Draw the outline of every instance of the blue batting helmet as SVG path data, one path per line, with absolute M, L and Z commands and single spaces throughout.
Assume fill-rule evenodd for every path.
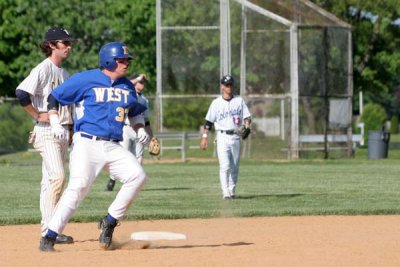
M 110 70 L 114 69 L 117 65 L 115 59 L 120 58 L 125 58 L 132 59 L 132 57 L 129 52 L 127 47 L 124 43 L 120 42 L 111 42 L 101 47 L 99 54 L 99 63 L 100 67 L 104 67 L 106 69 Z

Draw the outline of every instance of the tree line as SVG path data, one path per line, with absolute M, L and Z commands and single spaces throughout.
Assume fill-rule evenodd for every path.
M 0 0 L 0 96 L 14 96 L 14 91 L 16 87 L 35 65 L 44 58 L 37 45 L 43 40 L 45 31 L 49 28 L 55 26 L 64 26 L 77 40 L 70 56 L 63 66 L 71 73 L 98 67 L 98 50 L 105 43 L 118 40 L 127 43 L 134 57 L 131 68 L 132 72 L 146 72 L 151 80 L 148 87 L 148 93 L 155 93 L 156 61 L 156 0 L 137 0 L 133 1 L 119 0 L 88 1 L 72 0 L 61 3 L 53 0 L 42 1 L 24 0 Z M 400 62 L 400 0 L 375 1 L 371 0 L 339 0 L 335 1 L 325 0 L 314 0 L 313 2 L 352 25 L 353 47 L 354 103 L 354 111 L 358 110 L 358 92 L 363 92 L 365 102 L 374 102 L 384 106 L 388 115 L 399 114 L 399 96 Z M 205 7 L 198 5 L 196 9 Z

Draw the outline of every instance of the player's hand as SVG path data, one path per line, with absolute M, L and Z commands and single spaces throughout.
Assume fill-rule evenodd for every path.
M 36 119 L 37 122 L 44 122 L 48 123 L 49 121 L 49 117 L 48 113 L 45 113 L 41 112 L 43 113 L 39 113 Z
M 63 126 L 59 124 L 54 124 L 56 125 L 51 125 L 51 131 L 53 136 L 58 139 L 65 139 L 66 137 L 66 131 Z
M 140 76 L 136 78 L 136 81 L 139 82 L 143 82 L 147 81 L 147 76 L 144 74 L 140 74 Z
M 139 142 L 140 143 L 145 145 L 148 144 L 151 138 L 150 137 L 147 133 L 144 128 L 139 128 L 137 133 L 137 137 Z
M 206 138 L 202 138 L 200 143 L 200 147 L 202 150 L 206 150 L 208 146 L 208 139 Z
M 66 132 L 64 128 L 60 123 L 60 119 L 59 118 L 58 113 L 49 113 L 49 119 L 51 127 L 51 132 L 54 137 L 58 139 L 64 139 L 66 136 Z

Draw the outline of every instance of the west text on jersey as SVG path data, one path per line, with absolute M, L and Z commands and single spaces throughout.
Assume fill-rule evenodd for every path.
M 123 101 L 125 103 L 129 102 L 128 101 L 129 90 L 124 90 L 120 88 L 112 88 L 114 87 L 106 88 L 98 87 L 93 89 L 95 92 L 96 98 L 96 102 L 106 102 L 104 101 L 111 102 L 119 102 Z

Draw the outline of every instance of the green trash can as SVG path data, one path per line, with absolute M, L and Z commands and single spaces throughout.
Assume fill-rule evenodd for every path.
M 389 132 L 381 131 L 368 131 L 368 158 L 371 159 L 387 158 L 388 156 L 388 150 L 389 146 L 390 134 Z

